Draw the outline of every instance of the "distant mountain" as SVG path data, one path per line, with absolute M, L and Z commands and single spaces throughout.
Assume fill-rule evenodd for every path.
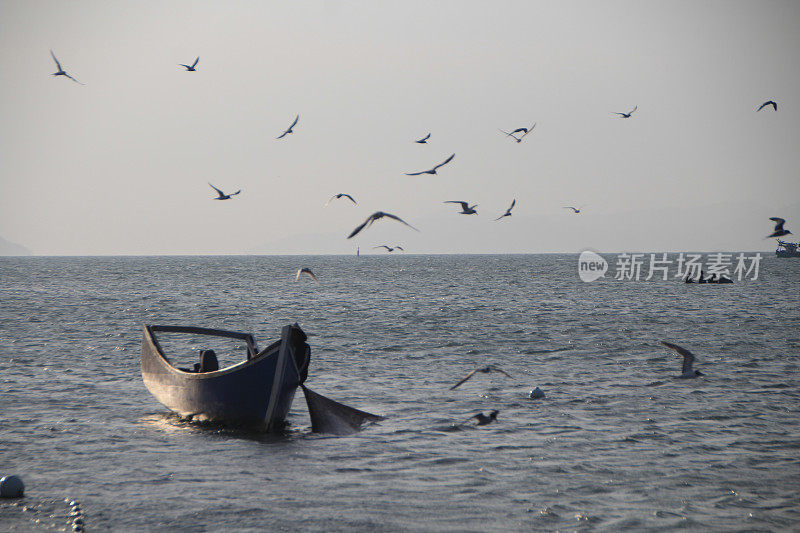
M 32 252 L 24 246 L 8 241 L 1 237 L 0 238 L 0 256 L 27 256 L 32 255 Z

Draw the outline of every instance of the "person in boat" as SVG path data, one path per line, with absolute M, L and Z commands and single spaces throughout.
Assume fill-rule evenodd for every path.
M 200 362 L 194 364 L 194 372 L 199 373 L 211 372 L 219 370 L 218 360 L 214 350 L 200 350 Z
M 700 273 L 698 277 L 697 283 L 707 283 L 707 281 L 704 277 L 704 274 L 702 270 L 700 270 Z

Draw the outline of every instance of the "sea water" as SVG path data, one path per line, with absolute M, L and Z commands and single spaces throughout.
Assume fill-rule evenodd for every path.
M 71 530 L 70 501 L 79 505 L 86 531 L 471 531 L 703 529 L 708 530 L 796 530 L 800 525 L 800 309 L 800 260 L 764 257 L 758 277 L 727 285 L 684 284 L 679 280 L 617 280 L 610 276 L 585 284 L 578 276 L 578 255 L 389 256 L 0 258 L 0 475 L 17 474 L 26 482 L 26 498 L 0 501 L 0 530 Z M 278 339 L 281 326 L 297 322 L 308 333 L 312 354 L 307 384 L 315 391 L 348 405 L 388 417 L 350 437 L 314 435 L 299 390 L 284 434 L 271 435 L 183 422 L 152 397 L 142 383 L 140 367 L 142 324 L 194 325 L 254 333 L 262 347 Z M 681 358 L 659 344 L 665 339 L 694 351 L 701 379 L 679 379 Z M 493 363 L 511 376 L 478 373 L 454 391 L 448 389 L 472 370 Z M 496 423 L 475 427 L 471 415 L 499 409 Z M 198 349 L 179 347 L 169 355 L 194 363 Z M 320 281 L 293 278 L 300 267 L 310 267 Z M 546 398 L 529 400 L 528 391 L 539 386 Z M 245 357 L 240 345 L 221 357 Z

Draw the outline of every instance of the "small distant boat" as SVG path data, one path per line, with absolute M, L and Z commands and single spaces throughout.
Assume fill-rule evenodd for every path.
M 790 257 L 800 257 L 800 251 L 798 248 L 800 247 L 800 243 L 795 243 L 778 240 L 778 247 L 775 253 L 777 257 L 785 258 Z
M 272 431 L 283 429 L 297 389 L 301 387 L 305 395 L 314 433 L 348 434 L 359 430 L 364 422 L 384 420 L 382 417 L 341 404 L 312 391 L 305 386 L 310 358 L 310 346 L 306 343 L 307 337 L 298 324 L 282 327 L 280 339 L 259 352 L 255 339 L 251 334 L 224 330 L 184 326 L 144 325 L 141 365 L 144 384 L 157 400 L 182 417 L 194 420 Z M 247 349 L 246 360 L 220 369 L 214 350 L 200 350 L 200 360 L 192 369 L 176 367 L 165 354 L 155 333 L 175 333 L 227 338 L 244 341 Z
M 145 387 L 164 405 L 181 416 L 196 420 L 238 425 L 262 426 L 269 432 L 283 427 L 297 388 L 306 380 L 311 349 L 305 341 L 307 337 L 298 325 L 289 325 L 282 328 L 280 340 L 260 351 L 252 334 L 197 327 L 145 325 L 142 349 L 141 368 Z M 201 350 L 201 360 L 193 369 L 179 368 L 173 365 L 160 346 L 156 334 L 161 332 L 213 336 L 244 341 L 247 346 L 247 358 L 242 362 L 220 369 L 213 350 Z

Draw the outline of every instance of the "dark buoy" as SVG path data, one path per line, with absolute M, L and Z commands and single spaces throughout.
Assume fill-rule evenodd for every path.
M 0 478 L 0 497 L 5 498 L 21 498 L 24 494 L 24 483 L 17 475 L 10 475 Z

